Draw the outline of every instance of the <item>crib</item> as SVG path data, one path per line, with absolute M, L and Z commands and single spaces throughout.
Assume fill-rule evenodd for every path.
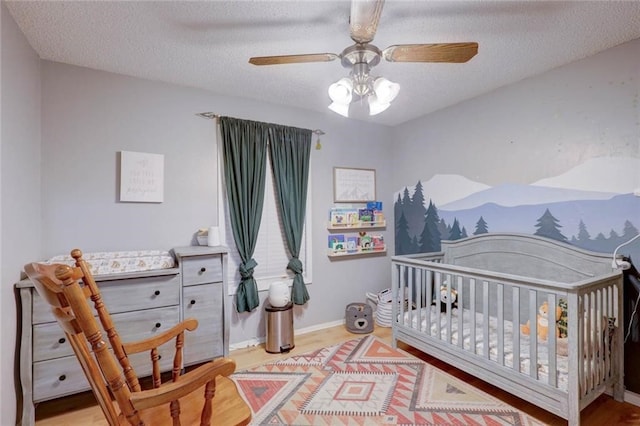
M 604 392 L 612 392 L 614 399 L 622 402 L 624 390 L 623 382 L 622 273 L 613 269 L 611 255 L 589 252 L 564 243 L 532 235 L 499 233 L 489 233 L 453 241 L 442 241 L 442 251 L 392 257 L 392 336 L 394 345 L 401 341 L 568 420 L 569 425 L 579 425 L 580 411 Z M 539 307 L 545 302 L 556 309 L 548 309 L 546 321 L 538 324 Z M 441 292 L 450 300 L 455 299 L 457 306 L 439 303 Z M 545 340 L 537 333 L 548 327 L 548 336 Z M 528 324 L 528 333 L 522 328 Z

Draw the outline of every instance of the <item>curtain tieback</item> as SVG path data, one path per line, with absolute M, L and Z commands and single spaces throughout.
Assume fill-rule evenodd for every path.
M 291 270 L 295 273 L 300 275 L 303 271 L 303 265 L 301 261 L 297 258 L 293 257 L 295 258 L 291 258 L 287 266 L 287 268 Z
M 245 280 L 253 277 L 254 269 L 258 264 L 257 263 L 252 257 L 251 259 L 250 259 L 246 262 L 242 263 L 239 267 L 239 270 L 242 280 Z

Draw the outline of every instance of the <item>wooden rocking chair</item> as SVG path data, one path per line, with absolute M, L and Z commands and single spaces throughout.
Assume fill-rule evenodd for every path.
M 247 425 L 251 418 L 251 411 L 238 392 L 234 382 L 228 376 L 235 371 L 235 362 L 227 358 L 221 358 L 202 365 L 181 376 L 184 330 L 191 331 L 197 327 L 197 320 L 188 319 L 159 335 L 139 342 L 122 343 L 88 266 L 82 258 L 82 252 L 76 249 L 70 253 L 76 261 L 75 267 L 32 263 L 25 266 L 25 270 L 41 297 L 51 305 L 53 313 L 66 335 L 90 384 L 96 399 L 110 425 L 158 426 L 163 425 Z M 140 381 L 128 359 L 128 355 L 148 350 L 152 367 L 152 389 L 143 390 Z M 175 341 L 175 355 L 173 360 L 172 381 L 161 383 L 158 347 L 172 340 Z M 109 345 L 103 339 L 103 329 L 108 337 Z

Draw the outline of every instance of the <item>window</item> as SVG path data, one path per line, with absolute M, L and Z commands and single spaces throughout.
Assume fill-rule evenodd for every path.
M 293 273 L 286 268 L 289 261 L 289 254 L 282 231 L 280 218 L 278 212 L 277 202 L 271 169 L 271 163 L 267 154 L 267 164 L 263 213 L 257 243 L 253 257 L 258 264 L 254 271 L 254 277 L 258 285 L 258 291 L 267 290 L 272 282 L 282 281 L 291 286 Z M 219 172 L 218 183 L 219 226 L 221 234 L 221 240 L 229 247 L 228 266 L 229 295 L 235 294 L 237 286 L 240 281 L 240 275 L 238 269 L 241 259 L 236 248 L 230 223 L 223 172 L 222 156 L 219 155 L 218 168 Z M 310 196 L 308 192 L 306 203 L 306 214 L 299 258 L 303 265 L 303 276 L 306 284 L 310 284 L 312 279 L 311 269 L 311 209 Z M 308 188 L 311 188 L 311 171 L 308 182 Z

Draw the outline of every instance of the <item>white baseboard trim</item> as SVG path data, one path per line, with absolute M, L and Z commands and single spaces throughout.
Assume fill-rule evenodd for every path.
M 624 401 L 629 403 L 640 407 L 640 394 L 635 393 L 627 390 L 625 390 L 624 395 Z
M 308 327 L 298 329 L 294 329 L 294 335 L 301 335 L 337 326 L 342 325 L 345 323 L 344 319 L 330 322 L 323 323 Z M 265 342 L 265 337 L 259 337 L 251 339 L 231 344 L 229 350 L 232 351 L 259 345 Z

